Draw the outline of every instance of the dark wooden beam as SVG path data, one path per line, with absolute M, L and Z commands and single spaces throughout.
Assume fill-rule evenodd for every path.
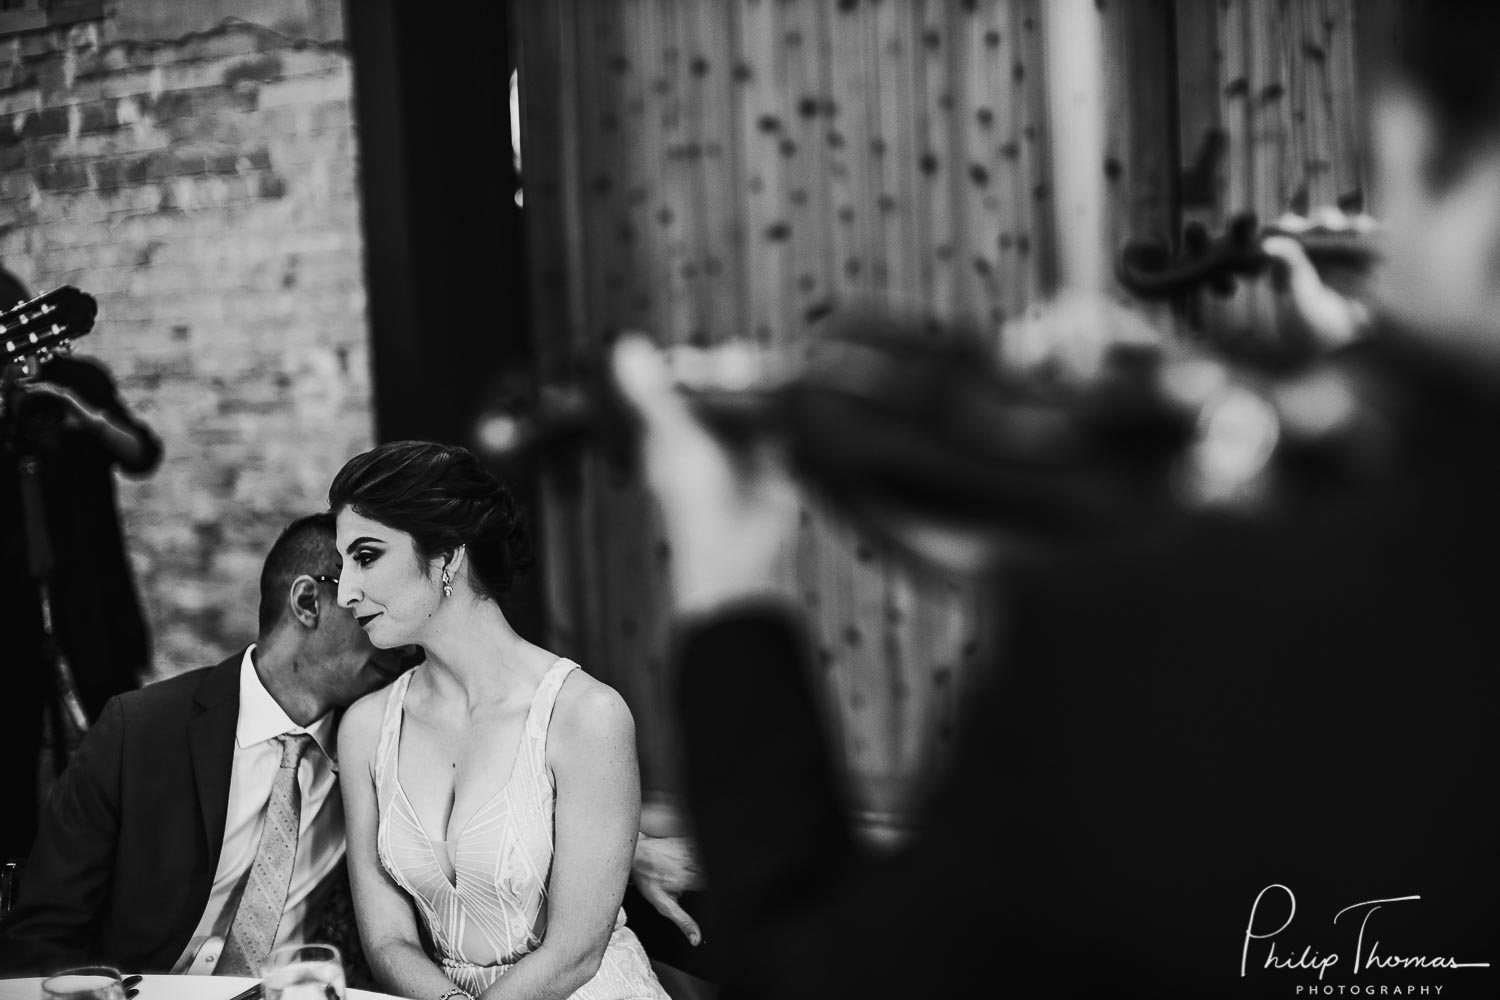
M 509 81 L 512 63 L 504 2 L 446 6 L 439 17 L 428 7 L 399 0 L 345 0 L 346 32 L 352 56 L 358 134 L 376 434 L 379 440 L 426 439 L 471 446 L 475 415 L 487 384 L 502 370 L 530 371 L 533 355 L 527 327 L 520 211 L 513 200 L 516 186 L 509 125 Z M 528 636 L 541 637 L 540 577 L 534 575 L 514 600 L 513 622 Z M 535 482 L 512 482 L 512 487 L 529 510 L 536 512 Z

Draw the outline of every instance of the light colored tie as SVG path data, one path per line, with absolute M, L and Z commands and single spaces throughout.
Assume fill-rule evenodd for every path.
M 297 849 L 300 825 L 300 790 L 297 779 L 300 761 L 314 742 L 312 736 L 305 734 L 282 734 L 275 738 L 282 750 L 281 761 L 266 809 L 266 817 L 251 869 L 228 933 L 216 974 L 258 977 L 260 966 L 272 948 L 284 910 Z

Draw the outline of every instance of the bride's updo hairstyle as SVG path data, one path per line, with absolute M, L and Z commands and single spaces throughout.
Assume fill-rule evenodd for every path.
M 466 449 L 429 442 L 403 441 L 384 444 L 348 460 L 328 489 L 330 509 L 336 514 L 346 507 L 360 515 L 412 536 L 419 556 L 429 561 L 466 545 L 470 581 L 476 592 L 498 601 L 507 594 L 516 577 L 532 564 L 524 517 L 510 492 Z

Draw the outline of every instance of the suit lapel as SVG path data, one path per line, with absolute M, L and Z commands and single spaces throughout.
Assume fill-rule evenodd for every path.
M 209 855 L 209 879 L 217 866 L 223 843 L 239 705 L 239 681 L 243 652 L 224 661 L 207 674 L 196 695 L 194 714 L 188 725 L 189 748 Z

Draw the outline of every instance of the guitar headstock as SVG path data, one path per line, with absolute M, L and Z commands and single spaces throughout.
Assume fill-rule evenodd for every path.
M 44 361 L 55 353 L 64 352 L 74 340 L 90 332 L 93 328 L 98 308 L 93 297 L 72 286 L 62 286 L 19 304 L 0 314 L 0 367 L 36 360 Z

